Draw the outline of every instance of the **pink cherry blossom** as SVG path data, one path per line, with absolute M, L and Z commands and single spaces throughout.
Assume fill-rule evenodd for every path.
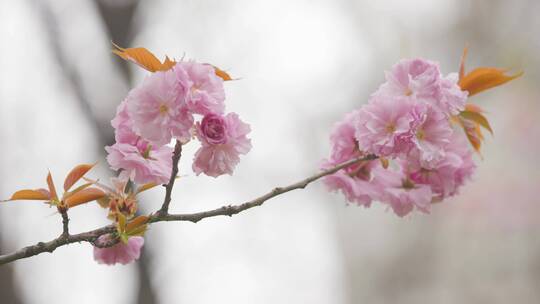
M 251 148 L 251 140 L 247 138 L 250 128 L 248 124 L 243 123 L 235 113 L 230 113 L 225 116 L 221 116 L 216 114 L 207 114 L 200 123 L 197 123 L 197 138 L 200 140 L 202 147 L 196 152 L 193 164 L 193 170 L 197 175 L 204 173 L 209 176 L 216 177 L 223 174 L 228 174 L 232 175 L 234 169 L 240 160 L 239 155 L 248 153 Z
M 221 114 L 225 111 L 225 107 L 224 103 L 225 95 L 223 84 L 223 79 L 219 77 L 215 74 L 215 69 L 210 65 L 189 61 L 187 62 L 180 62 L 175 65 L 174 70 L 178 81 L 186 92 L 186 104 L 190 111 L 201 115 L 205 115 L 210 113 Z
M 154 147 L 148 144 L 140 144 L 136 145 L 121 143 L 116 143 L 105 148 L 108 153 L 107 160 L 113 170 L 121 170 L 120 177 L 125 179 L 128 178 L 138 184 L 143 184 L 152 182 L 160 184 L 167 183 L 170 177 L 172 168 L 172 157 L 173 149 L 167 146 Z
M 226 143 L 228 139 L 227 136 L 225 121 L 224 117 L 214 114 L 207 114 L 203 119 L 200 126 L 199 132 L 201 141 L 204 141 L 205 144 L 212 145 L 217 145 Z
M 359 157 L 361 152 L 357 141 L 355 135 L 356 130 L 354 125 L 354 121 L 360 113 L 357 109 L 347 115 L 342 121 L 336 123 L 330 136 L 331 148 L 331 152 L 330 159 L 332 163 L 338 164 L 356 157 Z
M 94 247 L 93 252 L 95 262 L 96 261 L 100 264 L 113 265 L 119 263 L 125 265 L 130 263 L 140 258 L 141 249 L 144 244 L 144 238 L 139 236 L 134 236 L 129 238 L 127 244 L 120 242 L 116 244 L 111 247 L 106 248 L 102 248 Z M 103 235 L 98 238 L 98 241 L 104 242 L 111 239 L 111 235 Z
M 407 166 L 412 180 L 417 183 L 425 184 L 430 186 L 437 199 L 441 200 L 447 197 L 457 194 L 459 189 L 472 175 L 476 167 L 473 161 L 472 156 L 473 152 L 469 148 L 464 139 L 462 134 L 456 134 L 451 138 L 450 143 L 447 145 L 444 157 L 437 162 L 435 166 L 427 167 L 423 166 L 417 159 L 410 159 Z
M 374 188 L 374 184 L 368 181 L 352 177 L 342 170 L 331 175 L 325 177 L 323 181 L 329 191 L 341 191 L 345 196 L 348 201 L 367 207 L 371 205 L 373 198 L 378 190 Z
M 465 103 L 468 95 L 468 91 L 462 91 L 458 84 L 458 77 L 457 73 L 451 73 L 446 77 L 442 78 L 440 84 L 441 89 L 440 89 L 438 97 L 436 99 L 436 106 L 444 113 L 448 116 L 452 115 L 456 115 L 464 109 Z
M 381 190 L 378 184 L 372 183 L 372 173 L 374 168 L 380 166 L 380 162 L 376 159 L 371 161 L 364 161 L 347 167 L 331 175 L 325 176 L 323 181 L 329 191 L 340 191 L 344 194 L 348 201 L 353 202 L 366 207 L 370 206 L 372 201 Z M 339 164 L 334 162 L 324 161 L 321 169 L 329 169 Z
M 412 114 L 414 103 L 410 99 L 402 97 L 391 97 L 379 95 L 374 95 L 368 104 L 363 106 L 360 111 L 355 120 L 354 125 L 356 132 L 355 134 L 361 150 L 381 156 L 390 156 L 394 157 L 401 152 L 401 146 L 397 141 L 400 135 L 409 132 L 415 118 Z
M 416 99 L 431 102 L 438 93 L 439 88 L 440 74 L 439 68 L 436 63 L 422 59 L 409 59 L 402 60 L 392 67 L 390 71 L 386 72 L 386 76 L 387 82 L 381 86 L 379 90 L 376 94 L 380 94 L 394 96 L 409 96 Z
M 464 134 L 453 129 L 450 119 L 464 109 L 468 93 L 461 90 L 455 73 L 442 77 L 437 63 L 421 59 L 412 59 L 399 61 L 386 75 L 386 82 L 371 96 L 368 104 L 352 112 L 336 125 L 330 137 L 331 151 L 330 157 L 323 161 L 322 169 L 327 169 L 354 158 L 369 154 L 375 154 L 384 160 L 354 164 L 322 179 L 330 191 L 341 191 L 349 201 L 367 206 L 374 201 L 379 201 L 390 206 L 398 216 L 403 216 L 415 209 L 425 213 L 429 212 L 431 203 L 456 194 L 458 190 L 472 174 L 475 167 L 472 157 L 472 152 L 464 141 Z M 388 168 L 383 168 L 382 164 L 388 165 L 387 161 L 391 161 Z
M 185 103 L 187 91 L 177 80 L 176 75 L 172 70 L 162 72 L 156 72 L 147 77 L 142 84 L 131 91 L 128 96 L 127 106 L 129 115 L 133 122 L 133 128 L 135 132 L 147 141 L 157 145 L 161 145 L 168 144 L 173 137 L 183 142 L 188 141 L 191 137 L 190 130 L 193 125 L 193 118 Z
M 382 190 L 377 195 L 377 199 L 383 203 L 389 204 L 396 215 L 403 217 L 415 209 L 425 213 L 429 213 L 432 200 L 432 192 L 429 186 L 415 183 L 408 179 L 404 172 L 391 169 L 384 169 L 381 167 L 374 169 L 373 173 L 374 177 L 373 183 L 377 184 Z
M 371 182 L 371 169 L 380 163 L 377 161 L 367 161 L 352 165 L 333 174 L 323 178 L 323 181 L 330 191 L 340 191 L 346 196 L 347 200 L 368 207 L 372 203 L 372 198 L 377 190 Z M 330 158 L 323 162 L 322 169 L 328 169 L 341 163 L 365 155 L 359 148 L 355 135 L 354 121 L 359 113 L 357 110 L 347 115 L 344 119 L 336 124 L 331 134 L 330 139 L 332 145 Z
M 439 111 L 434 107 L 427 104 L 418 104 L 412 111 L 414 118 L 410 131 L 402 135 L 398 141 L 403 142 L 409 140 L 409 144 L 402 144 L 402 146 L 408 146 L 408 153 L 412 153 L 419 158 L 423 166 L 427 167 L 436 162 L 444 156 L 444 149 L 450 142 L 453 132 L 453 130 L 446 115 Z
M 118 107 L 116 115 L 111 122 L 111 124 L 115 130 L 115 138 L 116 142 L 123 143 L 127 143 L 134 144 L 138 141 L 140 137 L 134 133 L 133 128 L 133 123 L 129 116 L 127 109 L 127 99 L 122 101 Z

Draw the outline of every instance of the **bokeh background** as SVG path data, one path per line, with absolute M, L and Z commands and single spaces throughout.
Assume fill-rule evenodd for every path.
M 76 163 L 99 161 L 99 168 L 92 175 L 104 179 L 113 174 L 105 163 L 103 146 L 113 143 L 113 130 L 109 123 L 117 106 L 131 88 L 142 80 L 146 72 L 111 55 L 111 40 L 122 46 L 145 46 L 162 57 L 190 58 L 215 64 L 241 80 L 226 83 L 228 111 L 235 111 L 252 126 L 253 150 L 243 158 L 233 177 L 195 177 L 190 168 L 195 144 L 186 147 L 180 170 L 183 177 L 174 190 L 172 212 L 200 211 L 253 198 L 278 185 L 284 185 L 314 173 L 329 150 L 328 136 L 333 123 L 362 104 L 384 79 L 383 71 L 403 57 L 423 57 L 438 61 L 445 73 L 456 71 L 463 46 L 469 46 L 468 66 L 497 66 L 525 70 L 525 76 L 509 84 L 474 97 L 474 101 L 488 110 L 495 136 L 488 136 L 474 181 L 463 187 L 461 195 L 434 207 L 431 215 L 416 214 L 400 219 L 380 205 L 367 209 L 347 205 L 343 196 L 327 193 L 319 182 L 304 190 L 290 193 L 234 217 L 213 218 L 197 223 L 159 223 L 149 231 L 141 260 L 131 265 L 111 267 L 94 263 L 90 244 L 76 244 L 0 267 L 0 303 L 418 303 L 540 303 L 540 210 L 539 203 L 540 101 L 540 25 L 538 1 L 465 0 L 367 1 L 338 0 L 252 1 L 22 0 L 0 0 L 0 197 L 4 198 L 18 188 L 41 186 L 49 168 L 58 182 Z M 54 210 L 32 202 L 15 202 L 0 205 L 0 253 L 6 253 L 39 241 L 52 239 L 61 232 L 60 219 Z M 91 204 L 70 211 L 72 231 L 86 231 L 105 224 L 105 211 Z M 143 195 L 143 213 L 157 209 L 164 193 L 160 188 Z

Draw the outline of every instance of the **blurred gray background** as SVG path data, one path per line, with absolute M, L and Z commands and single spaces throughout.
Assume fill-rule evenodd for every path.
M 439 61 L 444 73 L 457 71 L 462 48 L 469 45 L 468 68 L 483 65 L 525 69 L 525 76 L 509 84 L 474 97 L 473 101 L 486 108 L 496 136 L 488 136 L 474 181 L 464 187 L 461 195 L 434 207 L 432 216 L 415 214 L 402 220 L 380 205 L 367 209 L 347 205 L 343 196 L 327 193 L 320 183 L 276 199 L 232 218 L 213 218 L 197 223 L 159 223 L 150 228 L 140 263 L 111 267 L 95 264 L 90 244 L 75 244 L 0 268 L 0 303 L 428 303 L 540 303 L 540 211 L 538 193 L 540 177 L 539 71 L 540 61 L 540 2 L 491 0 L 338 1 L 148 1 L 126 0 L 78 1 L 69 0 L 0 0 L 0 197 L 5 198 L 16 189 L 42 186 L 48 168 L 58 183 L 74 164 L 99 160 L 99 167 L 92 176 L 105 179 L 112 174 L 104 159 L 103 146 L 113 143 L 113 130 L 109 123 L 119 103 L 146 72 L 111 55 L 111 40 L 124 47 L 145 46 L 160 57 L 190 58 L 215 64 L 241 80 L 226 83 L 227 108 L 251 124 L 253 149 L 241 162 L 233 177 L 195 177 L 190 168 L 196 143 L 185 148 L 180 171 L 182 175 L 174 191 L 173 212 L 200 211 L 253 198 L 278 185 L 284 185 L 314 173 L 329 150 L 328 136 L 332 125 L 347 112 L 362 105 L 384 79 L 384 72 L 401 58 L 419 56 Z M 14 202 L 0 205 L 0 252 L 6 253 L 39 241 L 52 239 L 61 232 L 60 218 L 53 210 L 32 202 Z M 107 223 L 105 211 L 91 204 L 71 210 L 72 231 L 86 231 Z M 160 205 L 164 191 L 158 189 L 143 195 L 142 210 L 149 213 Z

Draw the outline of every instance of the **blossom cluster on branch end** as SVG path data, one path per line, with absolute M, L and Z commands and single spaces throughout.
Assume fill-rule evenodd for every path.
M 324 178 L 324 182 L 331 191 L 341 191 L 350 202 L 367 207 L 375 200 L 387 205 L 399 216 L 405 216 L 415 209 L 428 214 L 432 204 L 457 194 L 460 188 L 472 175 L 476 166 L 473 160 L 473 150 L 479 152 L 483 137 L 480 127 L 492 130 L 480 107 L 467 103 L 468 97 L 487 89 L 507 82 L 521 75 L 506 76 L 503 70 L 492 68 L 477 68 L 465 76 L 464 70 L 465 50 L 459 74 L 453 73 L 446 76 L 442 75 L 437 63 L 422 59 L 401 60 L 386 73 L 386 80 L 370 98 L 368 103 L 348 114 L 334 126 L 330 139 L 332 146 L 330 156 L 323 161 L 322 168 L 326 169 L 348 160 L 370 154 L 377 156 L 379 160 L 363 161 Z M 466 137 L 472 145 L 473 149 L 469 148 Z

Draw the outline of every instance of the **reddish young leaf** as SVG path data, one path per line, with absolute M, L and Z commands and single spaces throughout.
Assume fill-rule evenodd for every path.
M 480 150 L 482 142 L 484 138 L 480 128 L 479 124 L 473 121 L 464 119 L 460 117 L 459 122 L 463 128 L 468 139 L 471 144 L 476 152 L 480 153 Z
M 148 225 L 142 225 L 126 233 L 128 235 L 131 237 L 132 236 L 144 236 L 145 233 L 148 227 Z
M 95 184 L 93 183 L 86 183 L 82 185 L 77 187 L 72 191 L 64 192 L 62 199 L 64 200 L 76 193 L 93 185 Z
M 462 111 L 459 115 L 464 119 L 476 122 L 478 124 L 486 129 L 493 135 L 493 131 L 487 119 L 482 113 L 473 111 L 469 111 L 465 110 L 467 111 Z
M 112 50 L 113 53 L 119 56 L 124 59 L 135 63 L 141 67 L 151 72 L 161 71 L 165 71 L 171 69 L 177 62 L 170 60 L 167 56 L 162 64 L 159 60 L 155 55 L 145 48 L 123 48 L 113 43 L 113 44 L 116 49 Z
M 95 162 L 94 164 L 81 164 L 74 167 L 66 177 L 64 183 L 64 191 L 69 191 L 70 188 L 80 179 L 90 170 L 95 166 Z
M 108 208 L 110 204 L 110 198 L 107 196 L 101 198 L 96 200 L 100 207 L 104 208 Z
M 102 198 L 107 194 L 101 190 L 97 188 L 87 188 L 73 194 L 67 198 L 66 198 L 64 202 L 69 208 L 77 206 L 81 204 L 87 203 Z
M 223 79 L 223 81 L 228 81 L 232 80 L 231 76 L 226 72 L 222 70 L 217 67 L 212 65 L 215 71 L 215 74 L 219 77 Z
M 176 61 L 170 60 L 171 59 L 167 56 L 166 56 L 164 61 L 161 65 L 161 67 L 160 71 L 165 71 L 170 69 L 176 65 Z
M 58 198 L 54 183 L 52 179 L 51 173 L 49 172 L 46 179 L 50 194 L 51 200 L 58 200 Z
M 23 189 L 25 190 L 20 190 L 16 192 L 12 195 L 10 199 L 1 201 L 3 202 L 7 201 L 20 200 L 34 200 L 49 201 L 51 198 L 49 191 L 45 189 L 37 189 L 33 190 L 27 189 Z
M 149 219 L 149 217 L 147 216 L 138 216 L 127 224 L 126 227 L 125 231 L 127 234 L 131 234 L 134 230 L 141 227 L 141 226 L 145 226 Z
M 501 69 L 488 67 L 482 67 L 476 69 L 465 75 L 459 80 L 459 85 L 462 90 L 469 92 L 469 96 L 472 96 L 485 90 L 501 85 L 505 83 L 521 76 L 524 72 L 520 72 L 513 75 L 506 75 L 505 73 L 506 71 Z
M 467 103 L 466 105 L 465 103 L 465 109 L 466 111 L 470 111 L 480 113 L 484 113 L 484 110 L 479 106 L 475 104 L 471 103 Z
M 157 186 L 159 184 L 153 183 L 148 183 L 143 185 L 138 188 L 136 194 L 138 194 L 150 189 L 151 189 Z
M 463 51 L 463 53 L 460 62 L 459 74 L 459 78 L 460 80 L 464 77 L 465 73 L 465 63 L 468 51 L 468 49 L 466 46 Z

